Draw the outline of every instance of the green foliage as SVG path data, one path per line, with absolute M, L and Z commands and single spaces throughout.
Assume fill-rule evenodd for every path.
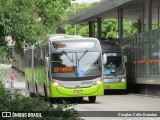
M 106 19 L 102 20 L 102 38 L 117 38 L 118 32 L 118 27 L 117 20 L 115 19 Z
M 117 38 L 118 36 L 118 20 L 116 19 L 104 19 L 102 23 L 102 32 L 103 30 L 102 34 L 102 38 Z M 125 20 L 124 18 L 123 23 L 123 35 L 125 36 L 132 35 L 136 33 L 137 33 L 137 23 L 134 22 L 130 20 Z
M 86 36 L 86 38 L 89 34 L 88 25 L 86 24 L 79 24 L 81 25 L 76 25 L 76 27 L 77 33 L 76 31 L 77 35 Z M 70 24 L 69 24 L 65 25 L 65 26 L 67 30 L 66 31 L 67 34 L 71 34 L 71 35 L 75 34 L 75 32 L 74 25 Z
M 0 81 L 3 81 L 4 77 L 7 76 L 7 73 L 1 69 L 0 70 Z
M 135 22 L 130 20 L 123 20 L 123 36 L 127 36 L 136 34 L 138 31 L 137 32 L 138 28 L 138 23 Z
M 102 38 L 106 39 L 109 38 L 117 38 L 118 36 L 118 20 L 116 19 L 103 19 L 102 22 Z M 124 24 L 123 28 L 123 32 L 124 36 L 132 35 L 136 33 L 137 33 L 137 23 L 134 22 L 130 20 L 123 20 L 123 24 Z M 78 35 L 87 36 L 89 35 L 89 27 L 88 23 L 85 23 L 81 24 L 76 24 L 76 30 Z M 94 4 L 76 4 L 76 6 L 77 13 L 82 12 L 86 9 L 92 7 L 94 5 L 96 5 L 96 3 L 92 3 Z M 65 29 L 67 34 L 74 34 L 74 25 L 70 24 L 66 24 L 61 27 Z M 67 16 L 70 17 L 72 16 L 70 15 L 74 15 L 74 6 L 75 4 L 72 4 L 71 7 L 66 10 L 66 18 L 65 18 L 66 20 Z M 95 23 L 95 37 L 98 36 L 97 23 Z
M 88 36 L 89 34 L 88 26 L 85 22 L 84 24 L 77 24 L 76 27 L 77 33 L 76 31 L 77 35 L 85 36 Z M 70 17 L 75 14 L 75 4 L 71 4 L 71 6 L 66 10 L 65 14 L 66 16 L 62 19 L 68 19 L 66 18 Z M 94 4 L 80 4 L 76 3 L 76 13 L 78 13 L 84 10 L 85 10 L 93 5 Z M 68 23 L 68 24 L 62 26 L 62 28 L 64 28 L 67 34 L 73 34 L 71 35 L 75 34 L 74 30 L 75 32 L 74 25 Z
M 64 16 L 64 13 L 61 11 L 65 11 L 69 4 L 68 1 L 64 0 L 36 0 L 36 5 L 38 9 L 38 14 L 41 19 L 41 22 L 48 27 L 52 28 L 58 20 Z
M 7 50 L 6 46 L 2 45 L 1 47 L 0 45 L 0 53 L 1 51 L 0 56 L 0 62 L 5 62 L 6 61 L 6 57 L 8 53 Z
M 152 24 L 152 29 L 158 29 L 158 27 L 159 29 L 158 24 Z
M 60 20 L 64 13 L 61 11 L 65 11 L 68 5 L 68 1 L 62 0 L 13 0 L 0 0 L 0 30 L 2 33 L 0 34 L 0 38 L 4 38 L 4 36 L 11 36 L 12 38 L 15 42 L 15 50 L 19 53 L 23 52 L 24 43 L 32 44 L 43 43 L 43 41 L 45 41 L 46 36 L 51 33 L 55 33 L 55 25 L 56 21 Z
M 49 115 L 52 111 L 55 117 L 50 118 L 48 119 L 55 120 L 80 120 L 80 118 L 78 116 L 78 112 L 72 108 L 70 108 L 74 105 L 70 104 L 66 104 L 68 103 L 54 105 L 43 100 L 36 98 L 32 98 L 23 96 L 21 93 L 22 92 L 16 91 L 12 92 L 4 88 L 4 86 L 2 82 L 0 80 L 0 111 L 24 111 L 35 112 L 33 111 L 39 112 L 37 111 L 42 112 L 42 111 Z M 10 120 L 14 119 L 16 118 L 10 118 Z M 23 118 L 28 120 L 30 118 Z M 16 119 L 18 119 L 17 117 Z M 43 119 L 45 119 L 44 117 Z
M 75 12 L 76 10 L 76 13 L 80 13 L 81 11 L 85 10 L 93 5 L 89 4 L 82 4 L 74 3 L 70 5 L 70 8 L 69 6 L 65 12 L 66 16 L 66 17 L 70 17 L 75 14 Z

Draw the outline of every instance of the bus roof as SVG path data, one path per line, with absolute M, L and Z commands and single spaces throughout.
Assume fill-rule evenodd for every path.
M 59 34 L 54 34 L 50 36 L 49 37 L 49 41 L 59 41 L 63 40 L 61 41 L 68 40 L 99 40 L 96 38 L 88 37 L 84 37 L 77 35 L 73 35 Z

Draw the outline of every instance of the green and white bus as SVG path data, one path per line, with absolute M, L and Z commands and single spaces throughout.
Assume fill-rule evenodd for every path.
M 48 38 L 48 44 L 43 47 L 39 48 L 32 46 L 26 48 L 25 53 L 25 76 L 26 84 L 28 89 L 31 94 L 38 94 L 50 98 L 62 98 L 71 97 L 78 98 L 82 99 L 84 97 L 88 97 L 90 102 L 96 102 L 96 97 L 104 94 L 103 70 L 102 59 L 102 55 L 101 46 L 99 40 L 95 38 L 85 38 L 80 36 L 64 35 L 53 35 Z
M 100 41 L 102 49 L 103 55 L 105 55 L 108 62 L 104 63 L 104 89 L 107 90 L 124 90 L 124 92 L 125 92 L 127 88 L 126 71 L 125 63 L 127 60 L 126 56 L 124 55 L 120 45 L 119 46 L 118 42 L 112 41 L 108 40 L 110 41 L 101 40 L 103 41 Z

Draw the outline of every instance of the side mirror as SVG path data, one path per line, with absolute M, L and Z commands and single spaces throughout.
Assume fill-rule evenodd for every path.
M 127 62 L 127 56 L 124 56 L 124 61 Z
M 45 57 L 45 67 L 47 67 L 48 69 L 49 65 L 49 57 Z
M 103 57 L 103 64 L 106 64 L 107 62 L 107 56 L 104 52 Z

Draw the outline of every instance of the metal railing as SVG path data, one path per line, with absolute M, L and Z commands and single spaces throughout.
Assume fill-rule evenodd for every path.
M 160 84 L 160 29 L 156 29 L 158 30 L 154 30 L 146 32 L 131 36 L 124 37 L 122 41 L 122 44 L 125 54 L 126 55 L 128 60 L 127 65 L 127 75 L 129 79 L 131 79 L 133 80 L 129 82 L 139 83 L 150 84 Z

